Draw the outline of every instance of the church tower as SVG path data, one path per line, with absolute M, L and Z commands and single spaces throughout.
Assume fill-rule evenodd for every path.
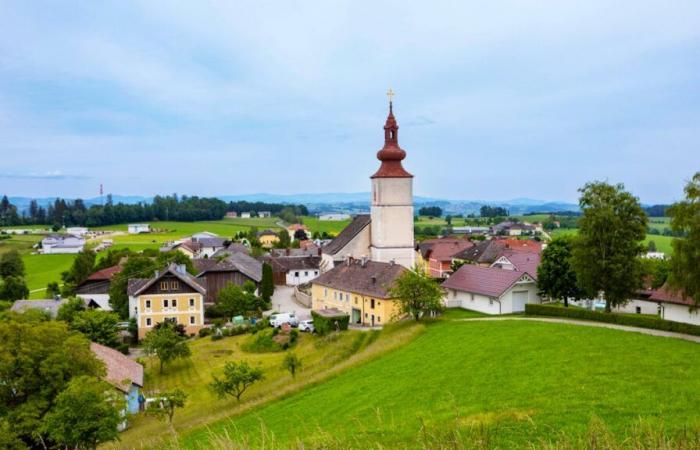
M 389 262 L 393 261 L 408 268 L 412 268 L 415 262 L 414 239 L 414 228 L 413 223 L 414 215 L 412 186 L 413 176 L 404 169 L 401 162 L 407 153 L 398 146 L 398 126 L 393 113 L 393 92 L 389 89 L 389 113 L 384 128 L 384 134 L 385 142 L 383 148 L 377 153 L 377 157 L 381 162 L 380 168 L 371 178 L 372 182 L 371 217 L 371 261 Z

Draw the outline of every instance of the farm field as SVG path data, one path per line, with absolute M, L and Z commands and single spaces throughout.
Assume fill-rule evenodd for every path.
M 27 285 L 30 291 L 30 299 L 39 299 L 46 298 L 45 289 L 48 283 L 55 281 L 61 283 L 61 273 L 69 269 L 75 257 L 75 254 L 38 255 L 24 254 L 23 259 L 25 266 Z
M 636 422 L 662 424 L 670 434 L 700 428 L 700 354 L 696 343 L 614 330 L 561 324 L 525 322 L 470 322 L 451 320 L 428 325 L 426 331 L 407 345 L 322 383 L 233 419 L 224 420 L 181 435 L 182 448 L 207 449 L 225 432 L 235 444 L 243 442 L 253 447 L 261 445 L 260 436 L 264 434 L 266 446 L 284 448 L 318 447 L 347 448 L 412 448 L 421 445 L 426 436 L 444 435 L 448 438 L 476 432 L 488 434 L 489 448 L 538 448 L 546 440 L 583 435 L 592 419 L 599 418 L 616 434 L 625 435 Z
M 330 221 L 324 221 L 320 220 L 316 217 L 308 216 L 303 216 L 302 219 L 304 224 L 308 227 L 311 232 L 315 232 L 317 231 L 320 233 L 325 232 L 324 231 L 332 236 L 339 234 L 350 222 L 350 220 Z
M 666 254 L 667 255 L 671 255 L 673 251 L 672 243 L 675 238 L 670 236 L 653 235 L 647 234 L 643 244 L 648 245 L 649 241 L 654 241 L 656 246 L 657 250 Z M 566 235 L 576 235 L 579 231 L 576 229 L 559 229 L 552 232 L 552 237 Z
M 301 333 L 297 345 L 292 350 L 302 361 L 302 368 L 294 380 L 281 366 L 285 353 L 249 353 L 242 350 L 240 345 L 252 335 L 235 336 L 212 342 L 210 337 L 196 339 L 191 342 L 192 356 L 189 361 L 181 361 L 166 367 L 163 374 L 159 373 L 156 360 L 147 360 L 145 385 L 146 392 L 179 388 L 184 389 L 188 394 L 187 406 L 174 416 L 174 427 L 181 431 L 203 426 L 250 409 L 256 406 L 299 390 L 304 387 L 322 381 L 351 367 L 404 345 L 425 330 L 424 326 L 412 323 L 404 323 L 379 331 L 350 331 L 327 338 Z M 265 374 L 265 380 L 252 386 L 244 395 L 239 405 L 235 398 L 219 399 L 208 387 L 213 375 L 220 375 L 226 362 L 244 360 L 253 365 L 261 365 Z M 121 441 L 115 444 L 115 448 L 141 448 L 142 444 L 159 448 L 163 441 L 174 437 L 163 432 L 163 423 L 152 417 L 139 416 L 128 430 L 120 435 Z
M 21 253 L 26 253 L 30 252 L 33 246 L 42 239 L 42 235 L 35 234 L 21 235 L 23 234 L 17 235 L 11 234 L 9 239 L 0 240 L 0 255 L 11 250 L 17 250 Z

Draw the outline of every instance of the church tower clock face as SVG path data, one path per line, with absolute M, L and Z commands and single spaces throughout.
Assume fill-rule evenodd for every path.
M 393 92 L 389 89 L 389 113 L 384 126 L 384 147 L 377 153 L 377 157 L 381 163 L 376 173 L 371 176 L 372 187 L 371 212 L 371 260 L 385 262 L 394 262 L 409 268 L 413 267 L 415 260 L 413 225 L 413 176 L 403 168 L 402 162 L 406 156 L 406 152 L 398 146 L 398 125 L 393 113 Z

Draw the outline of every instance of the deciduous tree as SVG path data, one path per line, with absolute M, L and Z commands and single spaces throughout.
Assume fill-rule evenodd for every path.
M 700 172 L 697 172 L 685 187 L 685 199 L 672 205 L 667 211 L 671 219 L 671 229 L 675 234 L 682 236 L 673 240 L 673 253 L 670 260 L 669 281 L 672 288 L 678 291 L 681 296 L 693 299 L 696 305 L 700 307 Z
M 120 416 L 125 407 L 125 400 L 109 385 L 93 377 L 81 376 L 72 378 L 64 391 L 57 396 L 55 405 L 45 417 L 42 424 L 42 431 L 53 441 L 64 448 L 87 449 L 96 449 L 99 444 L 117 439 L 119 423 L 123 420 Z
M 4 278 L 12 276 L 17 277 L 24 277 L 25 273 L 25 267 L 20 253 L 16 250 L 12 250 L 3 254 L 0 258 L 0 277 Z
M 0 299 L 12 301 L 22 299 L 26 299 L 29 295 L 29 290 L 23 278 L 15 276 L 9 276 L 4 278 L 0 287 Z
M 0 405 L 2 405 L 2 414 L 12 425 L 13 433 L 38 449 L 41 440 L 46 438 L 42 425 L 44 418 L 56 401 L 58 394 L 64 390 L 72 378 L 83 375 L 95 378 L 104 374 L 104 366 L 90 350 L 88 340 L 79 333 L 70 332 L 65 322 L 44 320 L 38 315 L 25 313 L 20 315 L 11 315 L 0 323 L 0 372 Z
M 177 333 L 174 327 L 162 326 L 149 332 L 145 337 L 143 341 L 143 349 L 147 355 L 157 356 L 159 363 L 159 369 L 162 374 L 164 365 L 168 364 L 177 359 L 190 357 L 191 351 L 186 338 Z
M 626 303 L 641 286 L 641 265 L 638 257 L 646 250 L 642 244 L 646 233 L 647 218 L 637 198 L 624 190 L 623 184 L 613 185 L 603 182 L 590 182 L 580 189 L 581 195 L 579 202 L 582 213 L 579 223 L 579 233 L 574 242 L 571 261 L 581 287 L 587 296 L 594 297 L 601 291 L 606 302 L 606 311 L 610 312 L 613 307 Z
M 210 385 L 211 389 L 221 398 L 228 396 L 235 396 L 239 403 L 241 397 L 246 390 L 253 384 L 264 379 L 264 373 L 260 367 L 253 367 L 244 361 L 237 363 L 233 362 L 227 362 L 224 368 L 224 373 L 222 379 L 214 376 L 214 380 Z
M 147 411 L 151 414 L 167 419 L 168 422 L 171 426 L 176 409 L 185 407 L 187 395 L 182 389 L 176 389 L 174 390 L 161 393 L 155 397 L 154 406 L 150 407 Z
M 425 314 L 442 311 L 442 303 L 443 291 L 441 287 L 436 283 L 422 270 L 418 266 L 412 269 L 406 270 L 396 279 L 394 284 L 389 291 L 390 296 L 399 302 L 401 313 L 409 314 L 417 321 Z
M 115 313 L 99 310 L 90 309 L 76 313 L 70 325 L 71 328 L 82 333 L 91 341 L 107 346 L 115 348 L 119 345 L 119 339 L 117 325 L 119 319 Z
M 293 378 L 295 378 L 296 372 L 302 367 L 302 363 L 299 357 L 293 352 L 288 352 L 283 361 L 282 367 L 290 372 Z
M 556 300 L 563 300 L 565 307 L 568 307 L 568 302 L 569 298 L 577 299 L 581 298 L 581 291 L 578 285 L 576 274 L 571 265 L 571 258 L 573 242 L 571 238 L 565 236 L 554 239 L 544 250 L 542 254 L 541 262 L 537 270 L 537 284 L 540 295 Z

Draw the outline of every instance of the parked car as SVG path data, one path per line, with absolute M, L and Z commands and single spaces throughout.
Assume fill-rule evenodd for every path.
M 305 331 L 311 333 L 315 331 L 313 320 L 309 319 L 308 320 L 304 320 L 300 321 L 298 327 L 299 331 Z
M 296 327 L 299 323 L 298 319 L 294 313 L 281 313 L 277 314 L 270 315 L 269 321 L 271 326 L 275 328 L 281 327 L 285 323 L 289 323 L 292 327 Z

